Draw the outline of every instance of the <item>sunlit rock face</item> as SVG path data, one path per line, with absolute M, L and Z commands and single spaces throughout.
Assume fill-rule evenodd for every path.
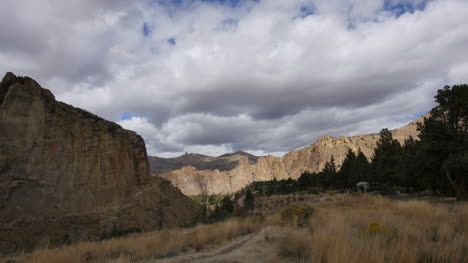
M 53 94 L 29 77 L 18 77 L 8 72 L 0 84 L 0 247 L 27 247 L 42 237 L 79 234 L 97 235 L 114 225 L 122 229 L 149 229 L 165 225 L 189 224 L 197 206 L 168 182 L 150 174 L 145 145 L 143 139 L 134 132 L 123 129 L 117 124 L 107 121 L 84 110 L 56 101 Z M 164 216 L 160 216 L 163 210 Z
M 368 158 L 372 156 L 380 134 L 367 134 L 348 137 L 337 137 L 323 136 L 318 138 L 316 142 L 304 148 L 292 151 L 281 158 L 271 156 L 257 157 L 253 163 L 252 158 L 241 154 L 233 154 L 229 156 L 230 160 L 223 156 L 217 158 L 208 156 L 204 159 L 197 159 L 198 163 L 193 161 L 190 166 L 183 166 L 177 158 L 170 159 L 172 170 L 166 166 L 160 175 L 169 180 L 186 195 L 215 194 L 223 194 L 234 193 L 254 181 L 277 180 L 290 178 L 297 179 L 304 171 L 317 172 L 323 169 L 327 161 L 333 156 L 338 167 L 341 165 L 349 149 L 358 152 L 359 148 Z M 422 122 L 424 116 L 403 127 L 392 131 L 393 137 L 401 143 L 410 136 L 418 138 L 417 123 Z M 236 162 L 234 168 L 228 170 L 215 167 L 211 169 L 203 169 L 207 157 L 211 162 L 222 159 L 227 163 Z M 156 162 L 151 164 L 151 171 L 156 172 L 161 170 Z M 194 168 L 198 166 L 202 169 Z

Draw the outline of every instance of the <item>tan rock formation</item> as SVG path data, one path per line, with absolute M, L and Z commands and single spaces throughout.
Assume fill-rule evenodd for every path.
M 137 228 L 143 230 L 166 225 L 189 224 L 197 205 L 166 181 L 150 175 L 145 145 L 141 137 L 134 132 L 122 129 L 119 125 L 100 118 L 88 112 L 57 101 L 49 90 L 41 88 L 38 83 L 27 77 L 17 77 L 9 72 L 0 84 L 0 247 L 25 247 L 46 236 L 98 234 L 114 225 L 122 229 Z
M 212 194 L 222 194 L 233 193 L 240 190 L 247 185 L 254 181 L 261 181 L 277 179 L 298 178 L 304 171 L 317 172 L 323 169 L 326 162 L 333 156 L 337 165 L 340 166 L 344 159 L 348 150 L 351 149 L 356 152 L 360 149 L 369 159 L 372 155 L 380 134 L 367 134 L 348 137 L 340 137 L 336 138 L 328 136 L 319 137 L 316 142 L 311 145 L 298 150 L 291 151 L 282 158 L 270 156 L 260 157 L 253 163 L 244 156 L 236 156 L 238 162 L 234 169 L 224 171 L 214 170 L 198 170 L 193 167 L 185 167 L 175 170 L 162 173 L 161 176 L 169 180 L 186 195 L 198 195 L 203 193 Z M 416 139 L 418 134 L 417 127 L 417 123 L 423 121 L 422 117 L 401 128 L 392 131 L 394 138 L 403 143 L 405 139 L 412 135 Z

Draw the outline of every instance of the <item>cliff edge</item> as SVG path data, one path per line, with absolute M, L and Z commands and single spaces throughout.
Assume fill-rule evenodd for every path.
M 114 226 L 123 229 L 149 230 L 157 227 L 184 224 L 189 224 L 196 209 L 196 205 L 168 182 L 158 177 L 151 176 L 144 141 L 138 134 L 124 129 L 91 113 L 57 101 L 50 91 L 41 87 L 36 81 L 27 77 L 18 77 L 11 73 L 7 73 L 0 84 L 0 248 L 13 248 L 32 247 L 35 242 L 46 237 L 77 236 L 96 236 Z

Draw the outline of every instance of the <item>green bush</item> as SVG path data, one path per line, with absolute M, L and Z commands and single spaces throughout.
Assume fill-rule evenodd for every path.
M 281 212 L 281 217 L 282 221 L 289 223 L 294 223 L 295 220 L 297 220 L 297 226 L 301 227 L 307 225 L 310 218 L 315 212 L 315 208 L 309 205 L 305 205 L 301 206 L 301 205 L 294 204 L 284 208 Z
M 253 210 L 254 206 L 254 197 L 251 191 L 248 189 L 245 196 L 244 203 L 245 208 L 249 210 Z
M 207 215 L 204 213 L 204 209 L 202 208 L 201 208 L 197 210 L 192 220 L 192 225 L 203 224 L 207 223 L 208 221 Z

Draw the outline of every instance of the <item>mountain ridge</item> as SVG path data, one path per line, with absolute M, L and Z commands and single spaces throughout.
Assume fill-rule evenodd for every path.
M 154 156 L 149 156 L 150 168 L 152 173 L 159 174 L 176 170 L 180 169 L 186 166 L 190 166 L 194 167 L 199 170 L 213 170 L 228 171 L 233 169 L 239 164 L 239 160 L 244 157 L 248 159 L 251 164 L 255 164 L 259 157 L 245 152 L 236 152 L 234 153 L 229 153 L 225 154 L 215 157 L 199 154 L 189 153 L 191 154 L 185 154 L 181 156 L 172 158 L 165 158 Z
M 313 143 L 302 148 L 290 151 L 282 157 L 264 156 L 257 157 L 255 162 L 251 162 L 246 156 L 231 154 L 238 157 L 237 161 L 230 163 L 229 169 L 211 169 L 195 164 L 184 165 L 180 164 L 176 169 L 168 169 L 159 174 L 170 181 L 184 193 L 187 195 L 214 194 L 223 194 L 234 193 L 254 181 L 264 181 L 276 179 L 278 180 L 290 178 L 297 179 L 303 171 L 318 172 L 323 168 L 326 162 L 333 156 L 338 167 L 340 166 L 344 159 L 349 148 L 355 152 L 360 149 L 368 159 L 371 157 L 375 148 L 379 137 L 379 133 L 371 133 L 369 134 L 360 134 L 348 137 L 342 136 L 337 137 L 327 136 L 321 136 Z M 417 138 L 418 135 L 417 126 L 428 114 L 426 114 L 402 127 L 392 130 L 393 137 L 403 144 L 405 139 L 410 137 Z M 210 157 L 212 162 L 218 161 L 216 159 L 227 155 L 222 155 L 219 157 Z M 156 170 L 152 167 L 152 173 Z

